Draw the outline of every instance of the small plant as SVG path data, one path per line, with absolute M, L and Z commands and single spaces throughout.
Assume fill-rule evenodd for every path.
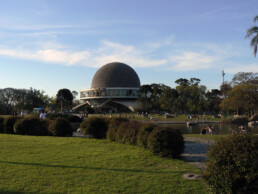
M 14 125 L 16 121 L 22 118 L 23 117 L 12 116 L 8 116 L 10 117 L 6 117 L 4 121 L 4 133 L 11 134 L 15 133 L 14 132 Z
M 22 135 L 39 135 L 37 136 L 45 135 L 49 135 L 48 128 L 48 121 L 39 119 L 40 118 L 33 116 L 29 116 L 31 117 L 25 117 L 17 121 L 14 126 L 14 133 Z
M 94 138 L 101 139 L 106 137 L 106 134 L 108 129 L 108 125 L 107 121 L 103 118 L 96 117 L 92 117 L 85 120 L 81 123 L 80 128 L 81 129 L 83 134 L 86 135 L 88 135 Z
M 209 151 L 208 154 L 207 168 L 204 173 L 204 177 L 213 190 L 217 193 L 257 193 L 258 189 L 258 156 L 258 138 L 253 135 L 246 135 L 242 134 L 240 135 L 233 135 L 227 138 L 220 139 Z
M 4 119 L 5 121 L 4 117 L 0 117 L 0 133 L 4 133 Z
M 122 122 L 129 122 L 129 119 L 125 118 L 112 118 L 108 120 L 108 125 L 107 138 L 111 141 L 116 141 L 116 139 L 117 131 L 119 127 Z
M 149 135 L 154 129 L 156 127 L 158 127 L 156 125 L 152 124 L 145 124 L 143 125 L 142 125 L 138 133 L 137 138 L 137 145 L 141 146 L 142 147 L 147 148 L 147 144 Z
M 67 119 L 61 118 L 57 118 L 51 122 L 49 126 L 49 131 L 52 135 L 57 136 L 72 136 L 73 132 L 73 130 L 71 126 L 69 121 Z
M 180 130 L 167 127 L 161 128 L 163 127 L 156 127 L 151 133 L 148 138 L 148 148 L 154 153 L 162 157 L 168 157 L 177 158 L 183 153 L 184 149 L 184 140 Z
M 117 133 L 117 137 L 115 138 L 119 141 L 118 142 L 132 145 L 136 145 L 137 141 L 137 135 L 139 131 L 140 125 L 140 123 L 136 121 L 128 121 L 130 122 L 125 122 L 121 123 L 119 127 Z

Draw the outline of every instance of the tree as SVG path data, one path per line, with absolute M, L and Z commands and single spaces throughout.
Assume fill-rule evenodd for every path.
M 257 52 L 258 40 L 258 26 L 253 26 L 247 30 L 246 38 L 248 38 L 252 37 L 251 39 L 250 46 L 254 48 L 254 56 L 256 57 Z M 257 20 L 258 21 L 258 15 L 254 17 L 254 24 Z
M 63 88 L 65 89 L 60 89 L 57 94 L 56 97 L 57 98 L 56 103 L 59 105 L 61 105 L 61 111 L 63 111 L 62 108 L 70 108 L 72 104 L 73 100 L 73 95 L 69 89 Z
M 248 72 L 237 72 L 239 73 L 235 74 L 232 80 L 232 85 L 237 86 L 237 85 L 246 84 L 258 84 L 258 73 Z
M 258 109 L 258 85 L 244 84 L 236 86 L 229 91 L 228 96 L 225 100 L 226 108 L 235 110 L 238 113 L 236 114 L 240 114 L 240 110 L 247 111 L 248 111 L 249 116 L 252 116 Z M 222 102 L 221 105 L 222 107 Z
M 179 111 L 177 107 L 178 107 L 177 105 L 177 101 L 179 96 L 179 92 L 178 94 L 177 90 L 173 89 L 169 87 L 168 88 L 167 87 L 161 95 L 160 98 L 160 104 L 162 109 L 167 110 L 171 112 L 177 112 Z

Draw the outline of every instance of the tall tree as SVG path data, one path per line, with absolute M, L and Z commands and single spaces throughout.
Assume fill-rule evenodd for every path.
M 63 111 L 62 108 L 66 108 L 67 109 L 71 108 L 71 107 L 73 100 L 73 95 L 69 89 L 64 88 L 62 89 L 61 89 L 58 91 L 56 96 L 57 100 L 56 101 L 58 105 L 61 105 L 61 111 Z
M 247 30 L 247 32 L 246 37 L 248 38 L 252 37 L 251 38 L 250 46 L 253 47 L 254 51 L 254 56 L 256 57 L 257 52 L 258 40 L 258 26 L 253 26 L 251 27 Z M 257 20 L 258 21 L 258 15 L 254 17 L 254 24 Z

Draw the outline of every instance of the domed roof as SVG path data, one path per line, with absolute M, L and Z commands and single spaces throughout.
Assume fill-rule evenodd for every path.
M 129 66 L 123 63 L 117 62 L 112 62 L 114 63 L 109 63 L 101 67 L 95 74 L 92 81 L 91 88 L 97 88 L 116 87 L 140 87 L 140 81 L 138 76 L 136 72 Z

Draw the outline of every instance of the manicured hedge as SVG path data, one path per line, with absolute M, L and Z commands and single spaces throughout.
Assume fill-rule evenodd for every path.
M 154 153 L 162 157 L 168 157 L 177 158 L 183 153 L 184 149 L 184 140 L 180 130 L 167 127 L 156 127 L 151 133 L 148 138 L 148 148 Z
M 4 117 L 0 117 L 0 133 L 4 133 L 4 122 L 5 118 Z
M 31 117 L 25 117 L 17 121 L 14 126 L 14 132 L 15 134 L 26 135 L 39 135 L 37 136 L 45 135 L 49 135 L 48 128 L 48 123 L 50 123 L 46 120 L 42 120 L 37 117 L 29 116 Z
M 125 122 L 129 122 L 129 119 L 125 118 L 121 118 L 113 117 L 113 118 L 106 120 L 108 121 L 108 125 L 107 138 L 108 139 L 111 141 L 116 141 L 116 139 L 117 131 L 121 123 Z
M 215 193 L 258 193 L 258 137 L 253 135 L 247 135 L 242 134 L 238 135 L 233 135 L 227 138 L 222 139 L 216 142 L 216 144 L 212 147 L 208 153 L 208 160 L 206 164 L 207 168 L 204 173 L 204 177 Z
M 142 147 L 147 148 L 147 144 L 149 135 L 154 129 L 156 127 L 158 127 L 156 125 L 152 124 L 143 124 L 140 128 L 140 129 L 137 136 L 137 145 L 138 145 Z
M 137 135 L 139 131 L 140 125 L 140 123 L 136 121 L 130 121 L 128 122 L 124 122 L 119 125 L 117 132 L 116 140 L 121 143 L 129 144 L 132 145 L 136 145 L 137 143 Z
M 85 135 L 89 135 L 91 137 L 99 139 L 104 138 L 106 138 L 106 134 L 108 129 L 108 125 L 107 121 L 103 118 L 95 117 L 91 117 L 86 119 L 81 123 L 80 128 L 83 134 Z
M 12 116 L 8 116 L 10 117 L 6 117 L 4 121 L 4 133 L 10 134 L 14 134 L 14 126 L 15 122 L 22 118 L 23 117 Z
M 72 136 L 73 134 L 73 130 L 71 126 L 69 121 L 67 119 L 61 118 L 57 118 L 51 122 L 49 126 L 49 131 L 52 135 L 57 136 Z

